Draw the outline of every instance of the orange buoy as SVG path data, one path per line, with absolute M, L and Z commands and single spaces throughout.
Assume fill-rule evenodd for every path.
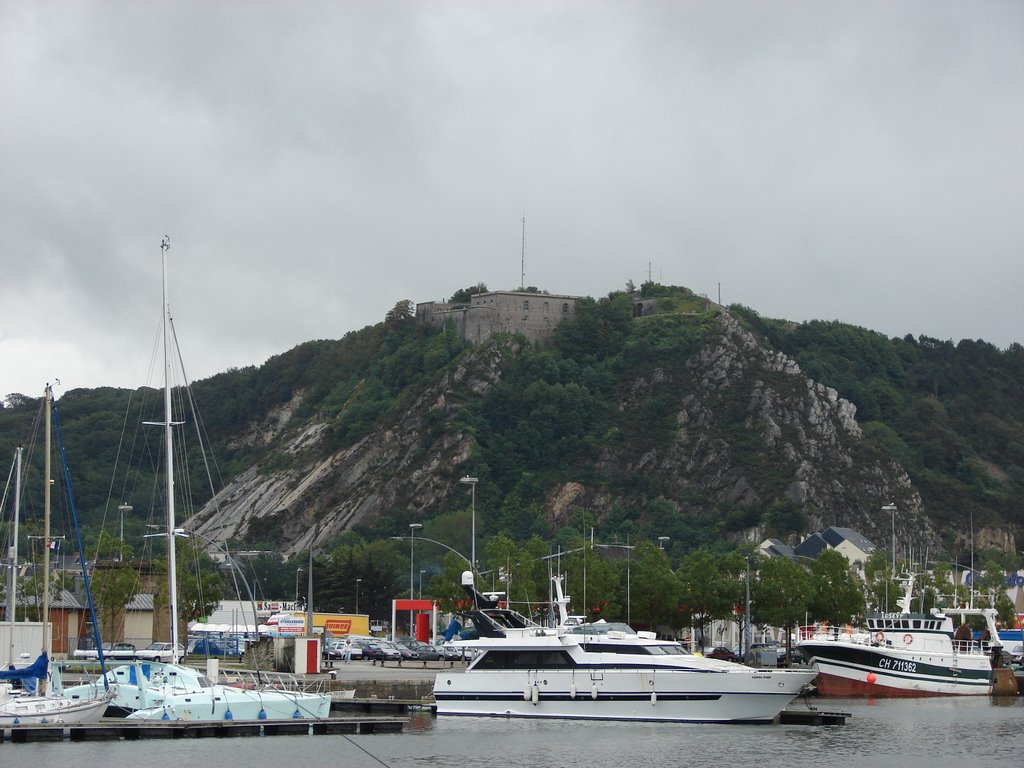
M 869 672 L 867 676 L 866 680 L 868 684 L 874 684 L 877 678 L 874 672 Z

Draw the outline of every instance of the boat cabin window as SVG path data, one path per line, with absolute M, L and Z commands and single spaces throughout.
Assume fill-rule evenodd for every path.
M 920 629 L 921 627 L 921 621 L 917 619 L 916 619 L 912 621 L 913 625 L 913 629 Z
M 491 650 L 486 651 L 475 663 L 474 670 L 516 670 L 546 668 L 570 668 L 576 665 L 566 650 L 540 650 L 536 651 L 520 650 Z
M 620 644 L 609 642 L 584 642 L 579 645 L 586 652 L 640 655 L 691 655 L 681 645 L 671 643 L 652 645 L 628 644 Z

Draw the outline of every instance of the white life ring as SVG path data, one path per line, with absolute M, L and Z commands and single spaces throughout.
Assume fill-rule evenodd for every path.
M 874 638 L 876 643 L 880 645 L 884 643 L 884 634 L 880 631 L 875 634 Z
M 913 640 L 913 636 L 909 633 L 908 633 L 903 636 L 903 641 L 905 645 L 909 645 L 911 644 Z

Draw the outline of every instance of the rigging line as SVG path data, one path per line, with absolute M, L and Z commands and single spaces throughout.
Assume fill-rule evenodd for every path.
M 191 387 L 191 383 L 185 370 L 184 363 L 176 335 L 176 330 L 172 317 L 171 322 L 171 331 L 184 383 L 185 390 L 188 400 L 200 446 L 211 445 L 210 439 L 200 412 L 195 401 Z M 204 449 L 201 452 L 210 486 L 211 498 L 214 502 L 215 509 L 219 510 L 216 503 L 216 495 L 217 491 L 214 482 L 214 472 L 211 472 L 209 460 Z M 215 471 L 217 485 L 223 489 L 224 480 L 214 455 L 213 460 L 213 467 Z
M 352 738 L 345 734 L 339 734 L 348 742 L 362 751 L 367 755 L 382 765 L 386 766 L 388 768 L 392 768 L 389 764 L 364 748 L 355 742 Z
M 211 443 L 192 391 L 191 384 L 187 374 L 177 337 L 173 318 L 169 318 L 171 333 L 183 382 L 183 390 L 189 405 L 188 411 L 192 416 L 210 493 L 210 502 L 221 524 L 218 529 L 218 534 L 224 531 L 224 516 L 220 514 L 217 488 L 215 484 L 210 461 L 204 446 Z M 238 585 L 238 576 L 242 579 L 252 605 L 254 628 L 257 641 L 259 636 L 258 625 L 259 624 L 253 591 L 240 568 L 231 556 L 227 542 L 227 536 L 220 539 L 229 564 L 236 595 L 241 601 L 242 595 Z M 214 456 L 213 468 L 216 472 L 218 484 L 223 487 L 224 481 Z M 260 679 L 260 671 L 257 666 L 257 679 Z
M 12 460 L 11 466 L 5 486 L 3 496 L 0 500 L 0 511 L 6 506 L 9 491 L 17 462 L 17 456 L 15 453 L 15 456 Z
M 105 530 L 107 515 L 113 496 L 113 487 L 116 479 L 117 469 L 120 459 L 128 422 L 134 392 L 130 392 L 128 398 L 128 403 L 126 407 L 114 461 L 114 469 L 111 475 L 107 497 L 104 507 L 104 511 L 101 522 L 101 531 Z M 94 558 L 99 559 L 99 540 L 98 538 Z M 123 491 L 122 493 L 122 502 L 126 501 Z M 122 485 L 122 491 L 124 490 L 124 485 Z
M 182 384 L 179 402 L 179 412 L 192 414 L 200 451 L 211 497 L 211 502 L 217 514 L 220 510 L 217 500 L 217 493 L 207 453 L 204 446 L 210 443 L 207 433 L 204 438 L 205 427 L 191 388 L 191 383 L 186 372 L 183 358 L 176 334 L 173 318 L 170 318 L 171 335 L 178 362 L 179 370 L 182 376 Z M 252 604 L 254 629 L 258 626 L 258 616 L 256 615 L 255 602 L 252 591 L 229 551 L 226 540 L 222 539 L 224 550 L 229 566 L 236 597 L 241 600 L 242 594 L 238 584 L 238 577 L 241 576 Z M 198 561 L 195 557 L 197 582 L 201 591 L 202 585 Z M 224 484 L 214 458 L 214 467 L 217 472 L 219 483 Z M 192 498 L 191 484 L 188 480 L 188 498 Z M 198 544 L 193 544 L 194 551 L 199 549 Z M 186 399 L 188 404 L 188 410 L 184 407 Z M 187 456 L 183 456 L 183 461 L 187 461 Z

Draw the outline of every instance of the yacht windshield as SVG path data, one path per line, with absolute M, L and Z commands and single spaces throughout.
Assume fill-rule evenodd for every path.
M 616 632 L 633 636 L 637 634 L 630 626 L 624 623 L 614 622 L 601 622 L 597 623 L 590 623 L 572 627 L 568 629 L 568 634 L 601 635 L 606 635 L 610 632 Z

